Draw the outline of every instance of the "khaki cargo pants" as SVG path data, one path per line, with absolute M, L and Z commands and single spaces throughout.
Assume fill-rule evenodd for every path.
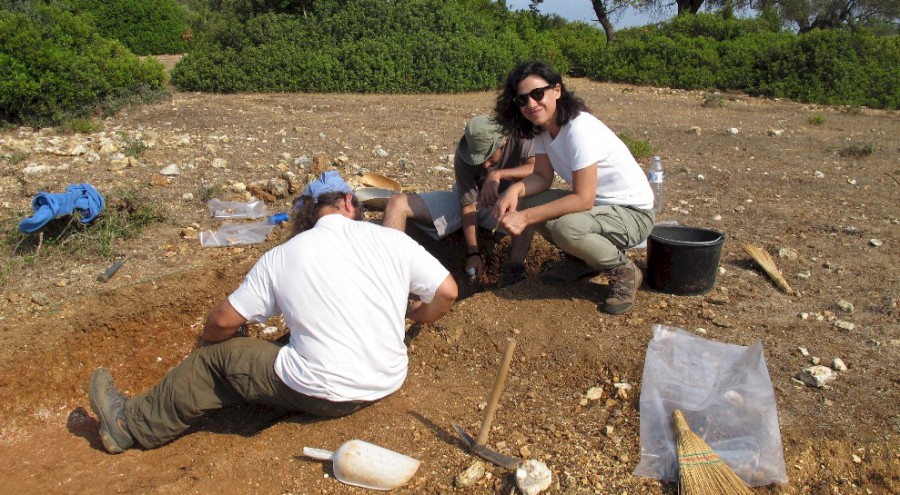
M 624 205 L 598 205 L 587 211 L 567 214 L 536 226 L 536 230 L 550 242 L 562 250 L 586 262 L 589 266 L 598 271 L 606 271 L 625 264 L 628 259 L 624 252 L 625 249 L 638 245 L 646 239 L 653 227 L 656 214 L 651 210 L 644 210 Z M 524 209 L 548 203 L 571 193 L 569 190 L 549 189 L 540 193 L 521 199 L 519 208 Z
M 237 336 L 226 341 L 197 349 L 165 376 L 163 380 L 148 392 L 128 400 L 125 408 L 128 428 L 138 444 L 146 448 L 158 447 L 176 438 L 207 413 L 225 407 L 248 403 L 262 404 L 286 412 L 304 412 L 319 416 L 334 417 L 346 415 L 364 407 L 372 402 L 334 402 L 298 393 L 283 383 L 274 371 L 274 362 L 281 345 L 272 341 Z

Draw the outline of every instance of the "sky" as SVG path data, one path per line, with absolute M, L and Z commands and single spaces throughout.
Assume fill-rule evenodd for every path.
M 556 14 L 570 21 L 582 21 L 600 28 L 590 0 L 544 0 L 539 7 L 539 12 L 547 14 Z M 614 14 L 611 18 L 613 25 L 617 30 L 628 27 L 640 26 L 657 22 L 663 19 L 654 19 L 648 14 L 640 14 L 633 9 L 629 9 L 621 14 Z M 527 10 L 531 0 L 507 0 L 507 5 L 510 10 Z

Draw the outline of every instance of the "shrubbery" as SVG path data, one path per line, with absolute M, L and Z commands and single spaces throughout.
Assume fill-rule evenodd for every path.
M 180 89 L 223 92 L 249 91 L 456 92 L 495 88 L 516 63 L 530 57 L 545 58 L 561 71 L 568 70 L 568 61 L 556 41 L 545 33 L 519 22 L 517 15 L 488 0 L 403 0 L 391 1 L 346 0 L 314 2 L 307 17 L 272 13 L 250 17 L 244 23 L 234 15 L 207 24 L 211 29 L 198 37 L 197 44 L 173 71 L 173 81 Z
M 101 106 L 113 104 L 124 99 L 151 98 L 164 90 L 166 77 L 163 65 L 154 60 L 142 62 L 120 43 L 100 37 L 93 28 L 81 18 L 57 8 L 33 2 L 15 10 L 0 11 L 0 119 L 2 121 L 40 126 L 55 124 L 72 117 L 90 115 Z
M 623 30 L 607 49 L 593 53 L 585 64 L 587 76 L 600 80 L 675 87 L 687 89 L 735 89 L 762 96 L 791 98 L 802 101 L 832 104 L 850 104 L 889 108 L 900 108 L 900 39 L 896 36 L 877 37 L 865 30 L 840 30 L 814 31 L 800 35 L 777 31 L 770 22 L 759 20 L 724 19 L 712 13 L 678 17 L 670 22 L 659 25 Z
M 63 0 L 70 8 L 91 20 L 102 36 L 120 41 L 134 53 L 138 55 L 183 53 L 187 45 L 183 37 L 188 25 L 185 9 L 175 0 Z

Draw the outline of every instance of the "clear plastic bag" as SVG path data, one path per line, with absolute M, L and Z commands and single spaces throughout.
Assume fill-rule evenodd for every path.
M 640 430 L 641 460 L 633 474 L 668 481 L 678 481 L 678 468 L 675 435 L 672 423 L 672 413 L 676 408 L 682 411 L 692 431 L 698 435 L 750 486 L 788 483 L 774 393 L 765 363 L 760 341 L 748 347 L 710 341 L 675 328 L 655 325 L 645 361 L 640 395 Z
M 211 215 L 216 218 L 247 218 L 252 219 L 264 217 L 268 215 L 268 210 L 266 204 L 260 200 L 249 202 L 220 201 L 217 197 L 209 200 L 207 205 Z
M 264 242 L 275 225 L 267 221 L 260 221 L 244 223 L 224 224 L 216 231 L 202 231 L 200 235 L 201 246 L 210 247 L 231 246 L 245 244 L 255 244 Z

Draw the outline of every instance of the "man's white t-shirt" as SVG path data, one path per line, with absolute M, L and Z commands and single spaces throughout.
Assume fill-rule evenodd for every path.
M 556 138 L 552 138 L 548 132 L 542 132 L 534 138 L 535 154 L 547 154 L 554 170 L 567 184 L 572 184 L 573 172 L 597 163 L 597 184 L 594 205 L 627 205 L 650 210 L 653 206 L 653 192 L 645 175 L 625 144 L 604 124 L 588 112 L 582 112 L 562 127 Z
M 449 272 L 421 246 L 402 232 L 361 221 L 351 220 L 339 214 L 329 214 L 320 218 L 314 227 L 264 254 L 229 299 L 235 310 L 250 321 L 260 322 L 282 313 L 291 341 L 280 350 L 275 362 L 275 371 L 285 384 L 300 393 L 333 401 L 366 401 L 379 399 L 399 389 L 406 378 L 408 359 L 404 341 L 406 312 L 409 293 L 417 294 L 423 302 L 430 302 Z

